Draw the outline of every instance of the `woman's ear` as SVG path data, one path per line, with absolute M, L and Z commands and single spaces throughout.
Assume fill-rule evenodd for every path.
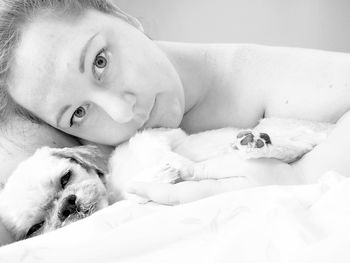
M 62 149 L 56 148 L 51 150 L 53 155 L 62 158 L 68 158 L 82 166 L 88 169 L 94 169 L 100 178 L 105 176 L 104 174 L 108 173 L 108 162 L 109 156 L 102 153 L 97 146 L 89 145 L 83 145 L 85 146 L 80 146 L 69 148 L 60 148 Z

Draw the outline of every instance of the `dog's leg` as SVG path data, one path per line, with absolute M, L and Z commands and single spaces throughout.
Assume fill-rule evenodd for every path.
M 184 177 L 188 178 L 193 171 L 193 162 L 177 153 L 172 150 L 188 136 L 180 129 L 153 129 L 147 131 L 141 132 L 132 138 L 129 142 L 117 147 L 110 160 L 110 168 L 111 172 L 110 181 L 114 192 L 120 193 L 120 196 L 127 198 L 125 190 L 132 184 L 136 182 L 152 182 L 173 183 L 177 182 Z
M 325 140 L 330 132 L 333 128 L 333 124 L 322 123 L 298 120 L 273 118 L 268 118 L 261 121 L 257 127 L 252 130 L 241 131 L 238 135 L 234 147 L 240 150 L 241 155 L 247 158 L 275 158 L 290 163 L 302 157 L 306 153 L 313 149 L 317 145 Z
M 193 162 L 187 158 L 175 152 L 173 150 L 187 138 L 187 134 L 181 129 L 166 129 L 163 128 L 159 129 L 154 129 L 139 134 L 130 140 L 130 147 L 133 152 L 138 155 L 138 159 L 142 161 L 147 168 L 152 167 L 147 174 L 148 178 L 154 170 L 153 180 L 160 180 L 164 182 L 168 180 L 171 183 L 181 178 L 182 175 L 186 177 L 188 173 L 192 173 L 192 168 Z

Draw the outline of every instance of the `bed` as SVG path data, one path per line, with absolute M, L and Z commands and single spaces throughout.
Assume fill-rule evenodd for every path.
M 229 192 L 183 205 L 172 207 L 151 204 L 141 205 L 128 201 L 119 202 L 94 214 L 90 217 L 53 232 L 44 235 L 8 245 L 0 248 L 0 262 L 126 262 L 241 262 L 299 262 L 318 262 L 350 262 L 350 179 L 331 171 L 323 175 L 317 184 L 294 186 L 268 186 Z

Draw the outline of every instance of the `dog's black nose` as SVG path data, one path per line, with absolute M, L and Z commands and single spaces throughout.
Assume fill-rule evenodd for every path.
M 58 214 L 59 219 L 63 222 L 69 215 L 74 214 L 78 212 L 77 209 L 76 199 L 77 199 L 76 195 L 69 195 L 62 201 L 62 205 Z

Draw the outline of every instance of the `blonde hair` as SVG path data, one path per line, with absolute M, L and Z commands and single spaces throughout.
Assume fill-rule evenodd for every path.
M 121 10 L 110 0 L 1 0 L 0 5 L 0 117 L 4 122 L 11 113 L 15 113 L 35 121 L 40 121 L 32 115 L 32 114 L 15 103 L 8 94 L 8 79 L 10 72 L 14 51 L 20 41 L 21 31 L 25 24 L 29 22 L 34 17 L 43 13 L 47 13 L 60 16 L 66 15 L 75 16 L 82 15 L 86 9 L 93 9 L 116 16 L 124 20 L 130 24 L 143 31 L 142 26 L 137 19 L 125 13 Z

